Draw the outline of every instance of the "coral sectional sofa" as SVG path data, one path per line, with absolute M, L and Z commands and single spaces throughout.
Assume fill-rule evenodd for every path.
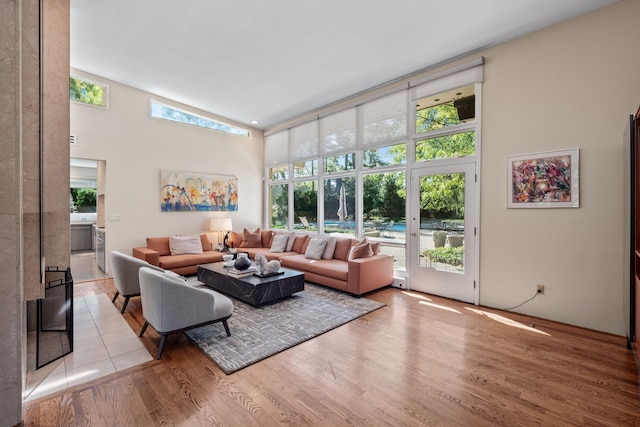
M 133 248 L 133 256 L 140 259 L 144 260 L 150 264 L 176 273 L 183 276 L 196 274 L 198 264 L 202 264 L 222 261 L 222 253 L 217 251 L 212 251 L 210 241 L 206 234 L 197 236 L 184 236 L 192 239 L 188 242 L 181 241 L 182 247 L 174 244 L 173 253 L 170 243 L 170 239 L 176 239 L 176 236 L 168 237 L 154 237 L 146 239 L 147 247 Z M 200 245 L 196 244 L 199 237 Z
M 320 236 L 268 230 L 262 232 L 258 229 L 253 232 L 230 233 L 229 243 L 241 252 L 247 252 L 252 259 L 258 254 L 263 254 L 270 260 L 279 260 L 283 267 L 305 272 L 305 280 L 357 295 L 363 294 L 389 285 L 393 283 L 394 262 L 393 257 L 379 253 L 377 244 L 366 240 L 342 237 Z M 144 260 L 151 264 L 181 275 L 189 275 L 196 274 L 198 264 L 221 262 L 223 253 L 210 250 L 212 244 L 204 233 L 200 237 L 200 245 L 193 241 L 197 237 L 187 236 L 191 238 L 191 246 L 179 247 L 174 241 L 177 236 L 146 238 L 147 246 L 133 249 L 133 256 Z
M 231 233 L 229 241 L 241 252 L 247 252 L 252 259 L 257 254 L 263 254 L 270 260 L 279 260 L 284 267 L 304 272 L 307 281 L 323 285 L 356 295 L 360 295 L 393 284 L 394 262 L 393 257 L 385 254 L 379 254 L 379 246 L 375 243 L 370 243 L 365 239 L 297 234 L 293 232 L 265 231 L 256 230 L 252 233 L 246 230 L 242 233 Z M 313 247 L 321 240 L 328 242 L 317 249 L 314 255 Z M 282 248 L 282 242 L 286 240 L 286 245 Z M 273 242 L 281 244 L 276 248 Z

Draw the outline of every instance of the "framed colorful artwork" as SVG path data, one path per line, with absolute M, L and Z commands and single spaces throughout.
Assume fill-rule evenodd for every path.
M 213 175 L 197 173 L 169 171 L 162 170 L 160 180 L 160 198 L 161 210 L 165 212 L 188 211 L 192 212 L 201 211 L 238 211 L 238 178 L 234 176 L 220 175 Z
M 508 190 L 507 208 L 555 208 L 570 207 L 575 208 L 579 207 L 579 148 L 553 151 L 507 157 Z

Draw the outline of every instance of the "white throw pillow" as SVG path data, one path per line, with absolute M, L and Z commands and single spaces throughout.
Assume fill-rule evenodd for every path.
M 270 252 L 279 253 L 281 253 L 285 251 L 289 238 L 289 236 L 285 234 L 276 234 L 273 239 L 270 250 Z
M 332 259 L 335 251 L 336 245 L 336 238 L 334 237 L 326 237 L 323 239 L 327 239 L 327 243 L 324 251 L 322 255 L 322 259 Z
M 169 244 L 171 255 L 188 254 L 201 254 L 203 253 L 201 240 L 199 235 L 193 235 L 191 236 L 169 236 Z
M 287 236 L 288 236 L 288 240 L 285 250 L 287 252 L 293 251 L 292 250 L 295 240 L 296 237 L 295 232 L 289 232 L 287 233 L 282 233 Z
M 311 238 L 306 250 L 305 254 L 305 258 L 319 260 L 321 259 L 327 244 L 327 239 L 315 238 Z

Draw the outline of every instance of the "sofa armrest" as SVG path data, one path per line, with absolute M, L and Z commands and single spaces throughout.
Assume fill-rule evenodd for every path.
M 393 283 L 394 265 L 394 260 L 392 256 L 384 254 L 380 254 L 365 258 L 360 258 L 348 261 L 348 277 L 347 292 L 358 295 L 389 285 Z
M 146 247 L 140 247 L 138 248 L 133 248 L 133 256 L 143 260 L 150 264 L 155 266 L 159 266 L 159 254 L 157 251 L 150 249 Z

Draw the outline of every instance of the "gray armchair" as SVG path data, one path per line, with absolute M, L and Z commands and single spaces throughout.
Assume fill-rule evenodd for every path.
M 139 276 L 138 272 L 141 267 L 148 267 L 160 271 L 164 271 L 163 269 L 153 266 L 145 261 L 125 254 L 117 251 L 112 251 L 110 255 L 112 271 L 116 292 L 112 300 L 114 304 L 119 294 L 125 298 L 125 300 L 120 313 L 124 313 L 130 298 L 134 296 L 140 296 Z
M 183 278 L 157 271 L 147 267 L 143 267 L 139 271 L 143 313 L 145 323 L 139 335 L 141 338 L 149 325 L 157 331 L 161 338 L 156 358 L 160 360 L 167 335 L 203 326 L 220 321 L 225 329 L 227 336 L 231 335 L 227 321 L 231 317 L 233 310 L 233 302 L 227 297 L 212 290 L 194 287 L 187 285 Z

